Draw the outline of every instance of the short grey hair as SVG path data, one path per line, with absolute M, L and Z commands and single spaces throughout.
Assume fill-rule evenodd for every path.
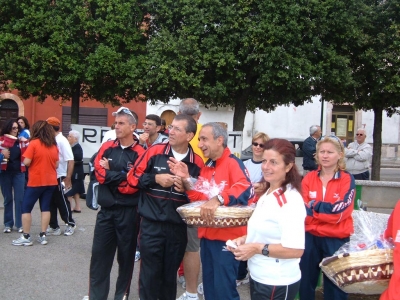
M 362 131 L 365 136 L 366 136 L 366 130 L 363 128 L 358 128 L 356 132 L 361 131 Z
M 311 135 L 312 135 L 321 127 L 318 125 L 312 125 L 309 130 L 310 134 Z
M 69 130 L 69 135 L 73 136 L 75 138 L 79 141 L 80 137 L 80 133 L 79 132 L 75 130 L 71 130 L 70 132 Z
M 228 137 L 227 130 L 221 125 L 215 122 L 210 122 L 208 123 L 207 123 L 202 126 L 203 128 L 208 126 L 212 128 L 212 132 L 213 134 L 214 140 L 221 136 L 222 138 L 223 136 L 223 147 L 225 148 L 227 147 Z
M 199 104 L 197 100 L 193 98 L 185 98 L 187 99 L 182 100 L 179 106 L 179 112 L 182 114 L 184 114 L 192 116 L 196 115 L 200 112 L 199 108 Z

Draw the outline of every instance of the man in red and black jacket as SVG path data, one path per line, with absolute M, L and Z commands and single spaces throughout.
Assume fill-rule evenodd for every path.
M 199 142 L 198 146 L 202 151 L 205 157 L 209 158 L 199 175 L 210 182 L 214 181 L 218 185 L 224 183 L 224 189 L 202 205 L 200 213 L 203 219 L 209 222 L 213 220 L 216 209 L 222 205 L 228 206 L 239 205 L 245 206 L 254 202 L 254 189 L 250 181 L 249 174 L 242 161 L 232 154 L 227 146 L 228 135 L 226 130 L 217 123 L 208 123 L 203 125 L 199 135 Z M 239 262 L 230 251 L 223 251 L 226 241 L 246 234 L 246 225 L 241 227 L 221 228 L 199 227 L 198 232 L 200 240 L 200 249 L 203 277 L 204 299 L 224 299 L 239 300 L 239 295 L 236 288 L 236 284 Z M 174 173 L 181 178 L 190 201 L 207 200 L 207 195 L 193 189 L 190 178 L 183 165 L 178 162 L 173 162 L 169 165 Z
M 168 161 L 172 157 L 188 166 L 190 176 L 198 177 L 201 168 L 204 164 L 202 160 L 193 150 L 189 143 L 196 133 L 197 125 L 192 116 L 182 115 L 177 115 L 169 127 L 169 142 L 151 146 L 139 159 L 135 165 L 134 169 L 129 172 L 126 186 L 119 189 L 124 192 L 129 192 L 133 188 L 141 188 L 141 197 L 139 203 L 139 212 L 142 218 L 140 226 L 139 242 L 141 253 L 141 265 L 139 279 L 139 295 L 141 299 L 153 300 L 160 299 L 175 300 L 177 291 L 176 274 L 185 252 L 187 241 L 187 226 L 175 209 L 189 202 L 181 183 L 170 171 Z
M 133 133 L 137 125 L 137 119 L 128 108 L 122 107 L 113 113 L 115 121 L 116 140 L 108 141 L 102 145 L 94 161 L 95 175 L 99 183 L 98 202 L 101 208 L 97 216 L 93 239 L 92 254 L 90 265 L 89 300 L 106 300 L 108 297 L 110 281 L 110 274 L 116 250 L 118 248 L 119 275 L 116 283 L 115 300 L 121 300 L 127 298 L 129 294 L 134 264 L 134 254 L 136 250 L 138 217 L 137 208 L 139 197 L 137 190 L 131 191 L 129 195 L 121 193 L 118 188 L 121 183 L 126 181 L 127 173 L 132 169 L 138 158 L 145 151 L 139 144 Z

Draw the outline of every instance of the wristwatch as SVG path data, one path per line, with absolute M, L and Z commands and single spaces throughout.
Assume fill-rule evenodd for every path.
M 262 251 L 262 255 L 269 257 L 269 248 L 268 250 L 269 244 L 267 244 L 263 247 Z
M 224 206 L 224 198 L 219 194 L 217 196 L 218 200 L 222 206 L 223 204 Z

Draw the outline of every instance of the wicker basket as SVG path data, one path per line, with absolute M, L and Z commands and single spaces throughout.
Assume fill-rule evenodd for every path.
M 381 294 L 387 287 L 390 279 L 393 273 L 393 250 L 389 249 L 375 249 L 373 250 L 367 250 L 356 252 L 346 253 L 324 259 L 321 263 L 320 266 L 323 272 L 340 288 L 347 293 L 374 294 Z
M 207 224 L 205 220 L 201 218 L 200 213 L 200 206 L 208 201 L 198 201 L 196 202 L 190 203 L 182 206 L 177 209 L 177 211 L 180 215 L 185 223 L 188 225 L 196 227 L 203 227 L 222 228 L 243 226 L 247 225 L 248 220 L 253 212 L 254 210 L 254 206 L 224 206 L 218 207 L 214 215 L 214 219 L 211 223 Z

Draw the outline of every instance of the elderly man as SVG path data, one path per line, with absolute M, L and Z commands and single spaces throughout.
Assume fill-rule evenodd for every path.
M 254 191 L 249 178 L 248 173 L 242 161 L 232 154 L 227 146 L 228 137 L 227 132 L 219 123 L 206 123 L 202 128 L 199 134 L 199 146 L 205 157 L 209 158 L 199 175 L 210 182 L 214 181 L 218 186 L 224 181 L 224 189 L 217 194 L 211 197 L 206 203 L 201 206 L 201 216 L 208 222 L 213 220 L 216 209 L 222 205 L 230 206 L 235 205 L 247 205 L 254 200 Z M 204 299 L 224 299 L 239 300 L 239 295 L 236 288 L 236 281 L 239 263 L 229 251 L 223 251 L 226 241 L 246 234 L 246 226 L 230 228 L 199 228 L 200 247 L 203 275 Z M 195 201 L 207 199 L 206 195 L 193 189 L 192 179 L 189 175 L 185 166 L 181 163 L 171 159 L 170 168 L 176 176 L 181 178 L 190 201 Z
M 366 131 L 361 128 L 356 131 L 356 141 L 349 144 L 345 150 L 346 164 L 346 170 L 353 175 L 356 180 L 369 180 L 370 173 L 369 170 L 370 161 L 372 156 L 372 148 L 369 144 L 365 142 L 366 136 Z
M 107 300 L 110 284 L 110 273 L 114 260 L 116 249 L 119 267 L 114 299 L 117 300 L 128 299 L 134 265 L 134 256 L 137 240 L 137 226 L 139 218 L 137 208 L 139 197 L 137 190 L 131 191 L 130 196 L 119 192 L 119 186 L 122 182 L 126 182 L 127 174 L 144 150 L 139 144 L 133 133 L 137 125 L 137 120 L 127 107 L 122 107 L 112 114 L 115 118 L 115 125 L 116 139 L 105 142 L 100 148 L 94 161 L 95 175 L 99 183 L 98 202 L 101 208 L 97 216 L 93 239 L 92 254 L 90 265 L 89 294 L 89 300 Z
M 321 127 L 317 125 L 312 125 L 309 130 L 310 134 L 310 136 L 304 141 L 302 149 L 303 153 L 303 176 L 304 176 L 309 172 L 315 170 L 317 170 L 318 167 L 315 161 L 316 145 L 322 134 Z
M 175 209 L 189 202 L 182 186 L 182 181 L 171 173 L 168 164 L 169 159 L 173 158 L 186 166 L 191 177 L 198 177 L 200 170 L 204 165 L 200 157 L 195 154 L 189 143 L 195 135 L 197 127 L 196 123 L 191 116 L 181 114 L 176 116 L 169 128 L 169 142 L 156 144 L 151 147 L 140 157 L 133 170 L 129 172 L 125 189 L 128 193 L 131 188 L 140 188 L 142 192 L 139 204 L 139 212 L 142 218 L 139 239 L 141 254 L 141 265 L 139 277 L 139 294 L 141 299 L 152 300 L 162 299 L 169 300 L 176 300 L 177 282 L 176 273 L 184 255 L 187 242 L 187 227 Z

